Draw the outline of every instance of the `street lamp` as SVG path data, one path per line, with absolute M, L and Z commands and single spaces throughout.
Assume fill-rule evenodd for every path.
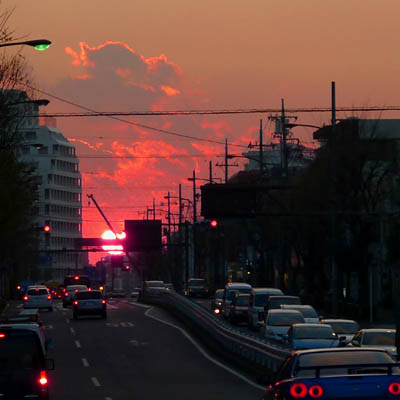
M 46 39 L 39 39 L 37 40 L 30 40 L 26 41 L 14 42 L 8 43 L 10 42 L 2 43 L 1 42 L 0 47 L 4 47 L 22 45 L 27 45 L 33 47 L 37 50 L 39 51 L 43 51 L 49 48 L 52 42 Z

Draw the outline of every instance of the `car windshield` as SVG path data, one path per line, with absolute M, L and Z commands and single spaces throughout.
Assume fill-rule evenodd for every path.
M 95 291 L 86 291 L 82 292 L 78 292 L 75 297 L 75 298 L 79 300 L 94 299 L 101 299 L 102 297 L 101 292 Z
M 304 323 L 304 319 L 301 313 L 274 313 L 269 315 L 267 319 L 267 325 L 274 326 L 289 326 L 295 323 Z
M 249 296 L 239 296 L 236 301 L 236 305 L 239 306 L 248 306 L 249 302 Z
M 331 327 L 324 327 L 311 326 L 307 327 L 295 327 L 293 330 L 293 338 L 296 339 L 337 339 L 336 335 L 333 331 Z
M 27 295 L 30 296 L 39 296 L 48 295 L 48 291 L 45 289 L 30 289 L 27 291 Z
M 81 285 L 70 285 L 72 286 L 67 286 L 66 291 L 71 292 L 71 291 L 80 290 L 86 290 L 88 289 L 87 286 Z
M 365 364 L 394 363 L 394 361 L 389 354 L 384 351 L 325 351 L 327 352 L 309 353 L 300 355 L 297 364 L 299 368 L 295 373 L 296 376 L 307 377 L 315 377 L 315 370 L 301 370 L 301 367 L 324 366 L 346 365 L 357 364 Z M 320 370 L 320 376 L 347 375 L 349 368 L 326 368 Z
M 287 297 L 283 298 L 270 298 L 268 303 L 269 307 L 269 308 L 274 309 L 280 308 L 280 306 L 284 304 L 291 305 L 299 305 L 300 303 L 300 299 L 296 297 L 291 297 L 293 298 Z
M 223 297 L 223 293 L 224 293 L 222 289 L 221 291 L 217 291 L 215 294 L 215 298 L 218 299 L 222 299 Z
M 190 280 L 188 284 L 190 285 L 188 286 L 206 286 L 206 281 L 203 279 L 192 279 L 194 280 Z
M 147 286 L 153 288 L 164 288 L 165 286 L 163 282 L 159 281 L 156 281 L 152 282 L 147 282 Z
M 9 335 L 6 333 L 4 338 L 0 339 L 0 371 L 18 369 L 37 369 L 41 367 L 41 359 L 37 341 L 31 336 L 19 336 Z
M 358 323 L 354 322 L 325 322 L 330 325 L 331 325 L 335 333 L 340 334 L 354 334 L 359 330 L 359 326 Z
M 387 332 L 365 332 L 363 336 L 362 343 L 360 344 L 365 345 L 374 345 L 391 346 L 395 346 L 395 332 L 393 331 L 389 331 Z

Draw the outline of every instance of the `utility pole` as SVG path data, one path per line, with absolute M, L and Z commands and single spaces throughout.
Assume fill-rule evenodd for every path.
M 178 219 L 179 226 L 179 230 L 180 232 L 182 221 L 182 197 L 181 188 L 181 184 L 179 184 L 179 221 Z
M 211 184 L 213 183 L 213 179 L 212 166 L 212 161 L 209 161 L 209 179 Z
M 225 139 L 225 146 L 224 163 L 222 164 L 217 163 L 216 166 L 221 166 L 225 168 L 225 184 L 227 184 L 228 180 L 228 167 L 231 166 L 238 166 L 238 164 L 237 163 L 233 164 L 229 164 L 228 161 L 231 158 L 233 158 L 233 156 L 230 156 L 228 152 L 228 141 L 229 140 Z M 212 176 L 210 178 L 212 181 Z
M 336 206 L 335 202 L 336 194 L 336 165 L 335 161 L 336 153 L 335 155 L 336 147 L 336 103 L 335 82 L 331 82 L 331 106 L 332 110 L 331 115 L 331 151 L 330 155 L 331 179 L 331 230 L 331 255 L 330 259 L 331 275 L 332 309 L 333 314 L 337 315 L 339 304 L 338 281 L 338 272 L 336 262 Z
M 197 214 L 196 197 L 196 177 L 195 170 L 193 170 L 193 174 L 192 178 L 193 182 L 193 223 L 194 225 L 197 221 Z
M 155 203 L 155 199 L 153 196 L 153 220 L 157 219 L 156 218 L 156 212 Z
M 171 233 L 171 221 L 170 204 L 170 192 L 168 192 L 167 201 L 168 199 L 168 214 L 167 218 L 168 222 L 168 232 L 169 236 L 168 239 L 168 243 L 170 243 Z
M 286 179 L 288 179 L 288 164 L 287 143 L 287 136 L 286 119 L 285 112 L 284 99 L 281 99 L 282 105 L 281 117 L 282 135 L 282 146 L 281 144 L 282 158 L 281 157 L 282 162 L 281 166 L 282 168 L 282 176 Z
M 262 119 L 260 119 L 260 130 L 259 135 L 260 133 L 259 146 L 259 163 L 260 177 L 262 177 L 264 169 L 263 164 L 263 132 L 262 123 Z

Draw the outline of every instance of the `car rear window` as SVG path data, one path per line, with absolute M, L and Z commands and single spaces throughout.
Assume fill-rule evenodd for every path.
M 203 279 L 197 279 L 193 280 L 190 280 L 188 284 L 190 285 L 188 286 L 206 286 L 206 281 Z
M 362 343 L 363 345 L 390 346 L 395 346 L 395 332 L 366 332 L 363 336 Z
M 301 312 L 305 318 L 318 318 L 318 314 L 316 312 L 314 308 L 310 307 L 302 307 L 296 308 L 294 305 L 293 309 L 297 310 Z M 292 307 L 287 307 L 291 309 Z
M 102 297 L 101 292 L 92 291 L 89 291 L 85 292 L 78 292 L 75 297 L 75 298 L 79 300 L 94 299 L 101 299 Z
M 48 291 L 45 289 L 30 289 L 27 291 L 27 295 L 30 296 L 39 296 L 48 295 Z
M 251 292 L 251 288 L 238 288 L 234 289 L 231 289 L 227 291 L 226 299 L 231 301 L 236 293 L 244 293 L 246 294 Z
M 0 371 L 19 369 L 24 369 L 28 370 L 33 369 L 40 369 L 42 365 L 42 358 L 38 347 L 39 345 L 37 341 L 31 336 L 15 336 L 6 333 L 4 338 L 0 339 Z
M 390 356 L 389 354 L 383 351 L 340 351 L 330 352 L 325 352 L 304 354 L 299 356 L 298 363 L 299 367 L 328 366 L 358 364 L 386 364 L 395 362 Z M 320 376 L 347 375 L 350 373 L 358 373 L 367 372 L 367 370 L 346 368 L 325 368 L 320 370 Z M 295 374 L 296 376 L 305 377 L 315 377 L 315 370 L 303 370 L 299 369 Z M 397 368 L 392 373 L 398 374 Z M 387 371 L 382 370 L 382 373 L 387 374 Z
M 315 326 L 311 327 L 307 327 L 301 326 L 303 327 L 298 327 L 294 328 L 293 337 L 295 339 L 337 339 L 336 335 L 333 331 L 331 327 L 322 327 L 324 326 L 319 327 Z
M 295 313 L 275 313 L 271 314 L 268 316 L 267 325 L 274 326 L 289 326 L 296 323 L 304 323 L 304 319 L 301 313 L 297 313 L 293 312 Z
M 291 305 L 299 305 L 302 303 L 301 302 L 300 298 L 299 298 L 293 297 L 295 298 L 270 298 L 269 301 L 269 308 L 274 309 L 280 308 L 280 306 L 284 304 Z
M 81 290 L 86 290 L 88 289 L 87 286 L 81 285 L 69 285 L 71 286 L 67 286 L 66 290 L 68 291 Z
M 359 329 L 359 325 L 355 322 L 325 322 L 330 325 L 331 325 L 336 334 L 355 334 Z
M 215 294 L 215 298 L 217 299 L 221 299 L 223 298 L 223 294 L 224 294 L 223 290 L 219 291 L 218 290 Z
M 249 304 L 249 297 L 248 295 L 246 296 L 239 296 L 236 301 L 236 305 L 241 306 L 248 306 Z

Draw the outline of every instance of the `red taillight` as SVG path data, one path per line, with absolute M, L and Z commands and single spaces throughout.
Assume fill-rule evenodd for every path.
M 92 291 L 92 288 L 89 287 L 88 290 L 91 291 Z
M 106 300 L 103 299 L 101 302 L 102 304 L 106 304 Z
M 69 296 L 68 292 L 66 292 L 64 293 L 65 297 Z
M 307 394 L 307 387 L 304 383 L 298 382 L 292 385 L 290 389 L 290 395 L 294 398 L 304 398 Z
M 79 290 L 77 289 L 75 289 L 75 293 L 79 292 Z
M 40 376 L 39 383 L 43 386 L 47 385 L 48 381 L 46 376 L 46 372 L 45 371 L 41 371 Z
M 73 305 L 78 305 L 79 304 L 77 300 L 74 300 L 73 303 Z
M 50 296 L 49 294 L 47 297 L 47 300 L 51 300 L 52 298 L 51 294 Z
M 7 336 L 3 333 L 0 333 L 0 339 L 6 338 L 4 337 Z
M 75 280 L 79 280 L 79 276 L 75 276 L 74 278 Z
M 389 392 L 393 395 L 400 395 L 400 383 L 396 382 L 392 382 L 388 387 Z
M 312 385 L 309 389 L 308 394 L 309 392 L 310 397 L 315 398 L 320 398 L 323 394 L 323 390 L 321 386 L 319 385 Z
M 29 299 L 28 296 L 24 296 L 23 299 L 25 301 L 27 301 Z

